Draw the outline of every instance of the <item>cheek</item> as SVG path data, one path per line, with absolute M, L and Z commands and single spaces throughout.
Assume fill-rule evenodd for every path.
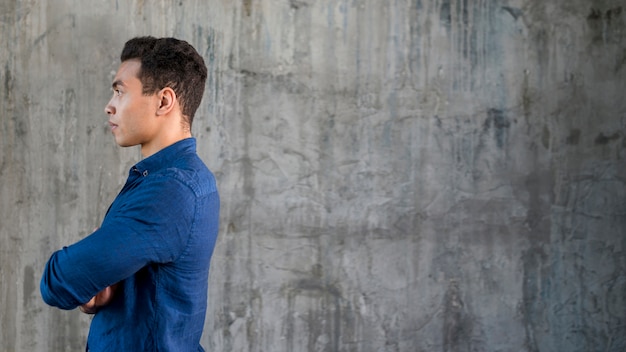
M 133 119 L 137 112 L 137 108 L 133 105 L 131 101 L 123 99 L 122 98 L 119 102 L 118 108 L 118 112 L 122 121 L 128 123 Z

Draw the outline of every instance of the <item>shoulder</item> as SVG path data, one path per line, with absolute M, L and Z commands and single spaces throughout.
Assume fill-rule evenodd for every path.
M 217 191 L 216 182 L 213 174 L 196 154 L 180 156 L 173 164 L 161 170 L 154 175 L 154 181 L 161 183 L 171 183 L 171 187 L 183 187 L 187 188 L 197 196 L 206 195 Z

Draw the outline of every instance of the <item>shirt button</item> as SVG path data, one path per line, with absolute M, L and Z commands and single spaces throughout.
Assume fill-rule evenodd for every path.
M 148 176 L 148 170 L 144 170 L 146 171 L 143 171 L 143 175 L 144 177 Z

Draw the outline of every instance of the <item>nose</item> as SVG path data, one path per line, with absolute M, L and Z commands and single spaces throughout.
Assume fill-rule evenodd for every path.
M 105 113 L 108 115 L 114 115 L 115 113 L 115 109 L 114 107 L 111 103 L 111 101 L 109 101 L 105 107 Z

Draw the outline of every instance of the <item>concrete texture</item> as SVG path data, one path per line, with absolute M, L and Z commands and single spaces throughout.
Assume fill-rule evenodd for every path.
M 0 1 L 0 351 L 82 351 L 90 320 L 76 311 L 60 311 L 44 306 L 37 290 L 42 268 L 51 252 L 88 234 L 98 223 L 124 181 L 128 168 L 141 157 L 137 148 L 118 149 L 107 129 L 103 110 L 123 42 L 135 35 L 177 36 L 188 40 L 203 54 L 209 68 L 206 97 L 193 126 L 202 156 L 217 176 L 222 196 L 221 230 L 211 272 L 210 306 L 202 344 L 213 351 L 625 351 L 626 343 L 626 6 L 621 0 L 419 0 L 409 1 L 355 0 L 127 1 Z

